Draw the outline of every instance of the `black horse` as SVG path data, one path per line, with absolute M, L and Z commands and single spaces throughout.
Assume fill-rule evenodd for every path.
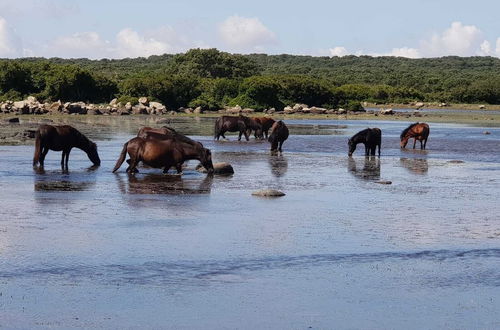
M 68 162 L 71 149 L 75 147 L 84 151 L 95 166 L 99 166 L 101 161 L 98 155 L 96 144 L 91 141 L 76 129 L 67 125 L 59 126 L 45 125 L 41 125 L 35 133 L 35 148 L 33 160 L 33 166 L 37 166 L 38 162 L 43 169 L 45 157 L 49 150 L 62 151 L 61 167 L 63 171 L 68 169 Z
M 287 127 L 284 122 L 280 120 L 276 122 L 271 126 L 270 133 L 268 140 L 271 144 L 271 152 L 276 152 L 277 150 L 282 153 L 282 146 L 285 140 L 287 140 L 287 139 L 289 135 L 289 131 Z
M 357 133 L 348 140 L 349 151 L 348 155 L 351 157 L 356 148 L 357 144 L 362 143 L 365 145 L 365 157 L 370 155 L 374 156 L 376 151 L 376 147 L 378 146 L 378 156 L 380 156 L 381 140 L 381 130 L 378 128 L 367 128 Z
M 224 133 L 229 131 L 230 132 L 239 132 L 238 141 L 241 141 L 241 136 L 244 135 L 247 142 L 249 140 L 249 134 L 246 130 L 261 130 L 262 126 L 251 118 L 244 116 L 240 115 L 238 116 L 223 116 L 216 119 L 214 130 L 214 139 L 220 140 L 219 139 L 221 135 L 226 140 Z

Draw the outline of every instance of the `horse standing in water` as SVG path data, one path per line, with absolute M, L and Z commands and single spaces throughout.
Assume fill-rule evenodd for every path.
M 367 128 L 357 133 L 348 140 L 349 151 L 348 153 L 349 157 L 351 157 L 356 148 L 357 144 L 362 143 L 365 145 L 365 157 L 370 155 L 374 156 L 378 145 L 378 155 L 380 158 L 381 138 L 381 130 L 378 128 Z
M 288 137 L 289 135 L 289 131 L 287 127 L 284 122 L 280 120 L 274 123 L 271 128 L 271 132 L 269 136 L 268 140 L 271 144 L 271 152 L 278 150 L 282 153 L 282 146 L 284 142 Z
M 405 148 L 410 138 L 414 139 L 413 149 L 415 149 L 416 141 L 420 141 L 422 151 L 425 150 L 427 141 L 430 131 L 429 125 L 426 123 L 417 123 L 419 122 L 409 125 L 401 134 L 400 137 L 400 147 Z
M 44 165 L 44 160 L 49 150 L 58 151 L 62 151 L 61 167 L 63 171 L 68 169 L 68 162 L 71 149 L 75 147 L 84 151 L 95 166 L 100 166 L 100 159 L 98 155 L 96 144 L 90 140 L 76 129 L 67 125 L 59 126 L 45 125 L 41 125 L 35 133 L 35 150 L 33 160 L 33 166 L 35 166 L 39 163 L 42 169 Z
M 256 118 L 252 118 L 255 122 L 261 125 L 261 129 L 259 130 L 255 130 L 255 135 L 254 133 L 255 138 L 264 139 L 264 135 L 266 140 L 267 138 L 268 140 L 268 133 L 270 129 L 275 122 L 275 120 L 271 118 L 267 117 L 254 117 Z M 250 134 L 250 128 L 248 134 Z
M 220 140 L 219 139 L 221 135 L 226 140 L 224 133 L 229 131 L 230 132 L 239 132 L 238 141 L 241 141 L 241 136 L 244 135 L 247 142 L 249 140 L 249 134 L 247 131 L 248 129 L 253 130 L 261 130 L 261 125 L 252 119 L 245 116 L 239 115 L 238 117 L 234 116 L 223 116 L 216 119 L 214 130 L 214 139 Z
M 112 172 L 116 172 L 125 160 L 127 153 L 130 155 L 129 166 L 126 171 L 130 173 L 136 173 L 138 163 L 142 161 L 145 164 L 154 168 L 164 168 L 163 172 L 167 173 L 172 166 L 176 167 L 177 173 L 181 174 L 183 161 L 195 159 L 200 161 L 203 166 L 207 169 L 209 174 L 213 173 L 213 165 L 210 150 L 203 147 L 201 143 L 192 144 L 174 139 L 168 139 L 164 140 L 153 138 L 149 138 L 145 139 L 140 137 L 135 137 L 124 144 L 122 151 Z

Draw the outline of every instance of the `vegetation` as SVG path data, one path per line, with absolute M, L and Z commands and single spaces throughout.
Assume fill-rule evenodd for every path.
M 313 106 L 358 109 L 362 101 L 382 103 L 402 103 L 418 101 L 437 102 L 500 104 L 500 59 L 489 57 L 449 57 L 426 59 L 413 59 L 390 57 L 348 56 L 339 58 L 284 55 L 234 55 L 213 49 L 193 49 L 184 54 L 153 56 L 145 58 L 110 60 L 24 58 L 13 60 L 0 60 L 0 100 L 17 100 L 32 94 L 40 100 L 85 101 L 94 103 L 107 102 L 117 96 L 121 102 L 129 101 L 135 104 L 139 96 L 146 96 L 163 103 L 169 108 L 200 106 L 207 109 L 217 109 L 231 104 L 261 109 L 274 107 L 278 109 L 297 103 L 304 103 Z

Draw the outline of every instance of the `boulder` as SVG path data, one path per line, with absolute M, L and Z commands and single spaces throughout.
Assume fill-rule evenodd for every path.
M 193 112 L 193 113 L 198 114 L 204 113 L 203 112 L 203 111 L 201 107 L 199 106 L 195 108 Z
M 446 107 L 449 105 L 447 103 L 443 102 L 444 103 L 440 103 L 439 106 L 440 107 Z
M 415 105 L 415 107 L 420 108 L 424 106 L 424 103 L 422 102 L 416 102 Z
M 213 164 L 214 168 L 214 174 L 221 175 L 230 175 L 234 174 L 234 170 L 232 166 L 229 163 L 225 162 L 221 162 L 219 163 L 215 163 Z M 196 168 L 196 170 L 202 173 L 207 173 L 207 171 L 200 163 Z
M 48 106 L 49 113 L 50 112 L 61 112 L 63 109 L 63 103 L 62 105 L 61 101 L 56 101 L 58 102 L 54 102 Z
M 140 97 L 138 100 L 139 103 L 146 106 L 149 104 L 149 101 L 147 97 Z
M 234 113 L 236 114 L 241 112 L 242 110 L 241 106 L 237 105 L 236 106 L 231 108 L 227 108 L 226 111 L 228 113 Z
M 132 111 L 132 106 L 131 102 L 127 102 L 125 105 L 125 109 L 129 111 Z
M 293 107 L 294 110 L 296 111 L 300 111 L 305 108 L 309 108 L 309 106 L 305 104 L 295 104 Z
M 87 112 L 86 106 L 85 103 L 81 102 L 73 102 L 75 103 L 71 103 L 66 107 L 65 105 L 65 112 L 67 112 L 69 114 L 86 114 Z
M 240 111 L 243 113 L 251 113 L 255 112 L 255 110 L 251 108 L 245 108 Z
M 261 189 L 263 190 L 259 190 L 252 192 L 253 197 L 254 196 L 265 197 L 280 197 L 285 196 L 285 193 L 282 192 L 278 190 L 270 189 Z
M 193 113 L 193 109 L 191 108 L 185 108 L 184 111 L 184 113 L 189 114 Z
M 292 114 L 296 112 L 296 110 L 293 110 L 295 109 L 289 106 L 287 106 L 284 108 L 284 112 L 287 114 Z M 271 113 L 269 111 L 269 109 L 267 113 Z
M 492 133 L 489 131 L 484 131 L 483 134 L 485 135 L 489 135 Z
M 342 108 L 339 108 L 338 110 L 338 114 L 346 114 L 347 112 L 347 110 Z
M 93 109 L 88 109 L 87 111 L 87 115 L 101 115 L 102 113 L 99 109 L 91 108 Z
M 28 96 L 26 100 L 28 103 L 38 103 L 36 98 L 33 96 Z
M 266 113 L 268 114 L 272 114 L 276 112 L 276 109 L 274 108 L 270 108 L 272 109 L 268 109 Z
M 379 114 L 384 115 L 393 115 L 394 113 L 393 109 L 389 108 L 390 109 L 381 109 L 379 110 Z
M 388 185 L 392 184 L 392 181 L 384 180 L 378 180 L 380 181 L 375 181 L 375 183 L 380 184 Z
M 165 106 L 159 102 L 157 102 L 151 101 L 153 102 L 149 102 L 149 106 L 154 109 L 161 109 L 165 108 Z
M 144 105 L 141 103 L 133 107 L 132 108 L 132 113 L 135 114 L 148 114 L 148 108 Z
M 327 109 L 323 108 L 315 107 L 311 107 L 310 110 L 311 113 L 316 114 L 322 114 L 326 113 Z
M 486 106 L 484 105 L 479 105 L 479 109 L 486 109 Z
M 115 107 L 117 105 L 118 101 L 118 100 L 119 99 L 115 98 L 113 99 L 109 102 L 109 104 L 110 106 Z

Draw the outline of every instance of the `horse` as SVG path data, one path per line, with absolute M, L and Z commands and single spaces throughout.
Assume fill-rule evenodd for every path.
M 261 125 L 250 118 L 245 116 L 240 115 L 238 116 L 224 116 L 217 118 L 214 128 L 214 139 L 220 140 L 219 139 L 221 135 L 226 140 L 224 133 L 229 131 L 230 132 L 239 132 L 238 141 L 241 141 L 241 136 L 244 134 L 246 141 L 249 141 L 249 134 L 246 129 L 261 130 Z
M 357 144 L 362 143 L 365 145 L 365 157 L 370 155 L 374 156 L 378 145 L 378 155 L 380 158 L 381 138 L 381 130 L 378 128 L 367 128 L 357 133 L 348 140 L 348 144 L 349 148 L 348 156 L 351 157 L 356 148 Z
M 139 137 L 146 138 L 148 133 L 151 132 L 159 134 L 162 134 L 170 137 L 174 137 L 175 135 L 180 134 L 174 129 L 170 127 L 166 126 L 163 126 L 160 128 L 142 127 L 138 132 L 137 137 Z
M 40 125 L 35 134 L 35 148 L 33 160 L 33 166 L 35 167 L 39 163 L 41 168 L 43 168 L 46 155 L 49 150 L 58 151 L 62 151 L 61 166 L 63 171 L 68 169 L 68 162 L 71 149 L 75 147 L 84 151 L 94 166 L 100 166 L 101 161 L 98 154 L 96 144 L 90 140 L 84 135 L 72 126 L 66 125 L 59 126 L 45 125 Z
M 400 147 L 405 148 L 410 138 L 414 139 L 413 149 L 415 149 L 416 141 L 420 141 L 422 151 L 425 150 L 427 141 L 430 131 L 429 125 L 426 123 L 421 123 L 417 122 L 412 124 L 402 131 L 400 138 Z
M 187 160 L 195 159 L 200 161 L 203 166 L 207 169 L 209 174 L 214 172 L 210 149 L 204 148 L 201 143 L 192 144 L 172 139 L 161 140 L 152 138 L 145 139 L 140 137 L 135 137 L 124 144 L 122 151 L 113 170 L 113 173 L 117 171 L 125 160 L 127 152 L 131 158 L 126 172 L 131 173 L 139 172 L 136 167 L 140 161 L 149 166 L 155 168 L 163 168 L 163 173 L 167 173 L 173 165 L 176 169 L 178 174 L 182 173 L 182 164 Z
M 271 144 L 271 152 L 278 150 L 282 153 L 282 146 L 284 142 L 288 137 L 289 135 L 289 131 L 287 127 L 284 122 L 280 120 L 280 121 L 275 122 L 272 126 L 270 130 L 271 130 L 268 140 Z M 279 143 L 279 147 L 278 149 L 278 145 Z
M 255 130 L 255 135 L 254 133 L 255 138 L 264 139 L 264 135 L 265 135 L 265 139 L 268 139 L 268 132 L 269 130 L 275 122 L 275 120 L 271 118 L 267 117 L 254 117 L 256 118 L 252 118 L 255 122 L 261 125 L 261 129 L 259 130 Z M 251 130 L 252 129 L 249 129 L 248 134 L 250 134 Z

